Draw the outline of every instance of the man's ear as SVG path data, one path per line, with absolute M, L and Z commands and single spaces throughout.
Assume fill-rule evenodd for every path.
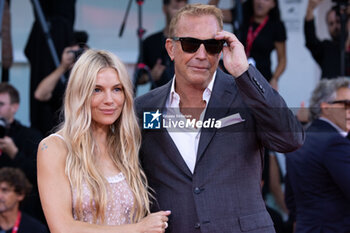
M 165 46 L 166 49 L 171 60 L 173 61 L 174 59 L 174 45 L 173 40 L 168 38 L 166 41 Z
M 19 103 L 12 103 L 11 106 L 11 110 L 13 115 L 15 115 L 19 108 Z
M 20 201 L 24 200 L 25 196 L 24 194 L 18 194 L 17 197 L 18 202 L 22 202 Z
M 320 106 L 321 110 L 321 115 L 327 116 L 329 111 L 329 107 L 330 107 L 328 103 L 326 102 L 321 102 Z

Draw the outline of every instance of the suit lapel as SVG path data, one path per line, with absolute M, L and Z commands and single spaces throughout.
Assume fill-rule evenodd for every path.
M 192 174 L 184 160 L 177 147 L 166 129 L 161 129 L 157 135 L 155 136 L 157 141 L 159 142 L 159 146 L 161 146 L 162 150 L 162 151 L 166 151 L 168 153 L 163 153 L 179 168 L 190 178 L 192 178 Z
M 192 174 L 184 160 L 178 149 L 168 132 L 165 128 L 161 128 L 153 135 L 161 148 L 162 148 L 162 151 L 168 151 L 168 153 L 163 153 L 175 164 L 190 178 L 192 178 Z M 169 94 L 172 82 L 168 82 L 167 84 L 160 88 L 159 87 L 159 92 L 154 92 L 151 98 L 150 102 L 150 106 L 155 110 L 159 109 L 160 110 L 165 110 L 166 101 Z
M 213 119 L 217 120 L 222 118 L 226 116 L 229 110 L 228 106 L 230 106 L 234 98 L 237 94 L 236 87 L 234 84 L 233 77 L 226 75 L 219 68 L 217 71 L 216 78 L 210 100 L 206 110 L 204 120 Z M 198 162 L 203 155 L 204 152 L 207 147 L 215 134 L 217 129 L 210 129 L 202 128 L 199 144 L 198 148 L 196 161 Z

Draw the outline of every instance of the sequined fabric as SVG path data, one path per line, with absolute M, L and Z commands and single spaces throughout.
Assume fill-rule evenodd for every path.
M 106 177 L 109 184 L 107 195 L 107 206 L 105 216 L 106 221 L 104 225 L 114 225 L 129 224 L 131 223 L 130 214 L 133 204 L 133 196 L 128 184 L 127 183 L 123 174 L 119 173 L 118 175 L 111 177 Z M 83 185 L 83 217 L 82 221 L 90 223 L 93 223 L 93 217 L 94 205 L 92 208 L 89 204 L 91 194 L 88 189 L 86 185 Z M 76 190 L 73 190 L 73 214 L 74 212 L 74 206 L 76 202 Z M 74 219 L 78 220 L 77 217 L 74 213 Z M 101 224 L 98 220 L 97 224 Z

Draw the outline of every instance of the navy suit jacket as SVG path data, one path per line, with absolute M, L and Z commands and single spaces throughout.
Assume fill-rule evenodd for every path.
M 249 232 L 253 233 L 274 232 L 273 224 L 265 206 L 261 193 L 261 177 L 264 146 L 276 151 L 284 152 L 296 150 L 303 143 L 303 132 L 300 125 L 277 92 L 272 89 L 265 79 L 252 65 L 244 74 L 236 79 L 218 69 L 211 96 L 205 115 L 204 120 L 211 118 L 219 119 L 238 113 L 246 121 L 217 129 L 210 129 L 202 128 L 194 172 L 193 175 L 184 161 L 175 144 L 165 128 L 143 130 L 140 158 L 150 186 L 154 191 L 155 200 L 152 206 L 152 211 L 163 210 L 171 210 L 167 232 L 178 233 L 218 233 Z M 138 115 L 141 120 L 144 111 L 163 109 L 170 91 L 171 82 L 158 88 L 135 100 L 135 104 Z
M 345 225 L 350 225 L 349 219 L 350 189 L 350 140 L 341 136 L 337 130 L 327 122 L 322 120 L 315 120 L 307 130 L 306 135 L 305 143 L 299 150 L 287 154 L 286 159 L 287 163 L 286 196 L 287 207 L 291 210 L 292 215 L 296 217 L 296 233 L 311 233 L 322 232 L 333 233 L 350 232 L 350 228 Z

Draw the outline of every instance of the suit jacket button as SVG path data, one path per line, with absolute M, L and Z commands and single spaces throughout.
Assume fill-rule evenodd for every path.
M 200 223 L 196 223 L 194 227 L 195 229 L 199 229 L 200 227 Z
M 200 194 L 201 193 L 201 189 L 197 187 L 194 189 L 194 193 L 196 194 Z

